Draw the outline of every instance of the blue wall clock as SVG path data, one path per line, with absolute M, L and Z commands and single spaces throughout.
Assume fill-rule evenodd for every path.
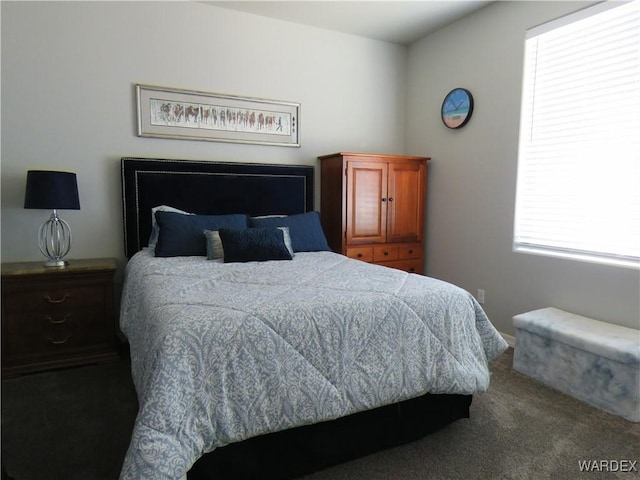
M 467 124 L 471 117 L 473 112 L 474 103 L 472 94 L 467 90 L 463 88 L 455 88 L 446 95 L 442 104 L 441 111 L 441 117 L 445 126 L 452 129 L 458 129 Z

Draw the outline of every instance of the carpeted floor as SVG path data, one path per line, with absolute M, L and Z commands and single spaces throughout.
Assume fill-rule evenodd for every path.
M 117 479 L 127 447 L 137 411 L 137 400 L 130 374 L 129 362 L 120 362 L 39 373 L 2 381 L 1 432 L 2 460 L 7 473 L 17 480 L 98 480 Z
M 633 478 L 640 476 L 640 425 L 606 413 L 544 386 L 512 370 L 512 349 L 491 362 L 492 380 L 489 392 L 474 396 L 470 419 L 461 420 L 422 440 L 330 468 L 304 478 L 310 480 L 544 479 L 572 479 L 584 475 L 590 479 Z M 116 363 L 84 367 L 30 375 L 2 382 L 2 458 L 7 472 L 17 480 L 117 480 L 137 409 L 136 398 L 126 360 Z M 607 464 L 612 468 L 635 467 L 636 472 L 580 472 L 580 461 L 617 461 Z

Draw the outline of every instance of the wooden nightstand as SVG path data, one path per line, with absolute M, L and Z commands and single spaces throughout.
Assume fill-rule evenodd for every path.
M 45 268 L 41 262 L 11 263 L 2 264 L 2 378 L 25 373 L 111 360 L 119 358 L 118 342 L 115 330 L 113 280 L 117 265 L 115 259 L 89 259 L 85 260 L 74 260 L 65 268 Z

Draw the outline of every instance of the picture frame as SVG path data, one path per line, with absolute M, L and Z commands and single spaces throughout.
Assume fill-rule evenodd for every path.
M 232 95 L 136 84 L 136 97 L 138 116 L 137 134 L 141 137 L 148 137 L 255 144 L 295 147 L 300 147 L 300 136 L 299 127 L 300 103 Z

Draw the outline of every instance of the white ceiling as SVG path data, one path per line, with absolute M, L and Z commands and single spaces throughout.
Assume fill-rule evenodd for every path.
M 284 1 L 248 1 L 229 0 L 225 1 L 208 1 L 204 3 L 258 15 L 384 41 L 407 45 L 434 31 L 463 17 L 485 6 L 492 2 L 483 0 L 413 1 Z

